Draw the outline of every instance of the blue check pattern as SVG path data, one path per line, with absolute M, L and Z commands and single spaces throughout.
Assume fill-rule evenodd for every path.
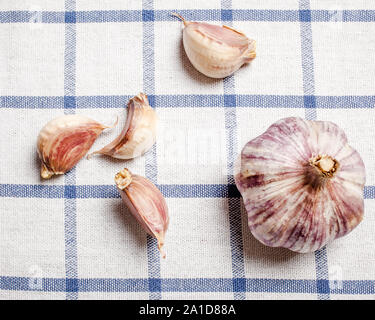
M 233 77 L 224 78 L 224 95 L 155 95 L 154 21 L 174 21 L 168 10 L 155 10 L 153 0 L 143 0 L 143 10 L 77 11 L 75 0 L 65 0 L 65 12 L 54 12 L 44 11 L 41 16 L 42 23 L 51 24 L 65 24 L 64 96 L 0 96 L 0 108 L 43 109 L 48 108 L 63 109 L 66 114 L 75 113 L 77 109 L 90 108 L 115 108 L 124 106 L 131 96 L 77 96 L 75 87 L 76 67 L 76 25 L 84 23 L 131 22 L 143 22 L 143 90 L 148 94 L 151 105 L 158 108 L 201 107 L 220 107 L 225 109 L 226 147 L 229 173 L 233 171 L 233 160 L 237 146 L 236 108 L 251 105 L 260 108 L 299 108 L 304 105 L 306 119 L 313 120 L 317 118 L 316 110 L 326 108 L 375 108 L 375 96 L 319 96 L 315 94 L 313 49 L 312 38 L 312 22 L 328 22 L 332 14 L 327 10 L 310 10 L 310 0 L 299 0 L 299 10 L 268 10 L 232 9 L 231 0 L 221 0 L 221 9 L 193 10 L 178 10 L 183 16 L 199 21 L 220 21 L 228 25 L 235 21 L 271 21 L 300 23 L 301 37 L 303 84 L 304 96 L 284 95 L 256 95 L 236 94 L 235 82 Z M 234 184 L 233 176 L 229 176 L 227 183 L 222 185 L 208 184 L 174 185 L 158 184 L 156 147 L 146 154 L 146 176 L 159 187 L 166 198 L 228 198 L 232 268 L 232 278 L 195 278 L 185 279 L 161 277 L 160 259 L 155 239 L 147 237 L 148 277 L 139 279 L 87 278 L 78 278 L 77 247 L 76 205 L 77 199 L 100 198 L 116 198 L 120 196 L 113 185 L 76 185 L 75 169 L 65 175 L 64 185 L 34 185 L 0 184 L 0 197 L 17 198 L 64 198 L 65 230 L 65 256 L 66 274 L 64 278 L 43 278 L 43 286 L 40 290 L 47 292 L 64 292 L 67 299 L 78 299 L 80 292 L 149 292 L 149 299 L 162 299 L 162 292 L 222 292 L 233 293 L 233 299 L 246 299 L 246 292 L 261 292 L 315 294 L 317 299 L 330 299 L 330 294 L 357 295 L 375 295 L 375 280 L 344 280 L 341 289 L 330 288 L 327 255 L 325 247 L 315 253 L 316 273 L 316 280 L 249 278 L 245 276 L 240 209 L 240 196 Z M 360 22 L 375 22 L 375 10 L 344 10 L 342 17 L 343 23 Z M 11 290 L 30 291 L 29 278 L 0 276 L 0 290 Z M 33 12 L 24 11 L 0 11 L 0 23 L 28 23 Z M 364 192 L 366 199 L 375 199 L 375 186 L 366 186 Z

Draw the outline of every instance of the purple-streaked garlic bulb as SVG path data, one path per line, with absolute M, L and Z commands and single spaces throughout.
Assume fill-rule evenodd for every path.
M 115 175 L 115 182 L 123 201 L 133 215 L 138 221 L 144 230 L 149 234 L 157 239 L 158 243 L 158 248 L 163 258 L 165 258 L 165 254 L 162 249 L 164 242 L 165 234 L 168 228 L 169 222 L 168 208 L 164 197 L 160 191 L 150 180 L 138 175 L 133 174 L 127 169 L 125 168 Z
M 272 125 L 262 134 L 245 145 L 235 167 L 235 182 L 242 196 L 248 216 L 249 227 L 254 237 L 267 246 L 276 247 L 284 247 L 297 252 L 312 252 L 319 249 L 328 243 L 351 232 L 362 221 L 364 210 L 363 190 L 365 182 L 365 169 L 364 164 L 358 152 L 349 146 L 344 131 L 335 124 L 327 121 L 307 121 L 300 118 L 291 117 L 280 120 Z
M 256 44 L 255 40 L 250 39 L 244 34 L 228 26 L 221 26 L 200 22 L 193 22 L 187 21 L 179 15 L 175 13 L 173 15 L 178 17 L 184 22 L 183 39 L 183 43 L 186 54 L 193 66 L 199 71 L 208 77 L 217 78 L 223 78 L 229 76 L 239 69 L 242 65 L 251 61 L 256 55 Z

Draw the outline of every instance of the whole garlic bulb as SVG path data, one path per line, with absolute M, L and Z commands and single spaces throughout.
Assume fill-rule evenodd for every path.
M 179 17 L 183 22 L 185 27 L 183 31 L 183 43 L 185 51 L 189 59 L 195 68 L 206 76 L 214 78 L 223 78 L 232 74 L 236 71 L 244 64 L 249 62 L 255 58 L 256 54 L 255 50 L 256 44 L 255 40 L 250 39 L 242 33 L 234 29 L 227 26 L 221 26 L 205 23 L 187 21 L 179 15 L 175 13 L 173 15 Z
M 243 198 L 248 217 L 248 224 L 253 235 L 265 245 L 273 247 L 284 247 L 297 252 L 313 252 L 328 243 L 351 232 L 362 221 L 364 210 L 363 189 L 365 182 L 365 169 L 364 164 L 358 152 L 348 145 L 345 133 L 335 123 L 323 121 L 308 121 L 292 117 L 280 120 L 269 127 L 267 131 L 245 145 L 235 167 L 235 182 Z

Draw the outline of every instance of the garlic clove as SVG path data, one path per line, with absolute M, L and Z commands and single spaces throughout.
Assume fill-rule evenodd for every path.
M 54 175 L 63 174 L 73 168 L 84 155 L 85 155 L 97 138 L 105 128 L 111 128 L 82 115 L 75 114 L 73 115 L 65 115 L 54 119 L 48 122 L 41 130 L 38 136 L 37 145 L 38 155 L 42 162 L 41 171 L 41 178 L 48 179 Z
M 155 142 L 156 138 L 156 130 L 158 118 L 155 112 L 150 106 L 146 94 L 141 93 L 129 100 L 127 107 L 127 117 L 125 125 L 119 136 L 113 141 L 101 149 L 90 154 L 90 156 L 94 154 L 102 154 L 111 156 L 120 159 L 131 159 L 140 156 L 149 150 Z
M 165 200 L 159 189 L 147 179 L 141 176 L 132 174 L 128 169 L 125 168 L 115 175 L 115 182 L 123 201 L 140 224 L 145 231 L 157 239 L 158 243 L 158 248 L 163 258 L 165 258 L 165 254 L 162 249 L 164 242 L 164 237 L 168 227 L 169 221 L 168 208 Z
M 284 247 L 297 252 L 314 252 L 332 241 L 349 233 L 362 221 L 364 212 L 363 188 L 365 183 L 365 167 L 359 153 L 349 146 L 344 131 L 335 124 L 327 121 L 308 121 L 298 118 L 285 118 L 271 125 L 265 133 L 250 141 L 245 145 L 235 166 L 235 182 L 243 198 L 248 217 L 249 228 L 254 236 L 263 244 L 274 247 Z
M 255 40 L 250 39 L 244 34 L 228 26 L 219 26 L 206 23 L 194 22 L 187 21 L 177 13 L 172 14 L 178 17 L 184 22 L 183 39 L 183 43 L 186 54 L 193 65 L 197 70 L 209 77 L 216 78 L 223 78 L 232 74 L 236 71 L 244 64 L 249 62 L 256 57 L 256 44 Z

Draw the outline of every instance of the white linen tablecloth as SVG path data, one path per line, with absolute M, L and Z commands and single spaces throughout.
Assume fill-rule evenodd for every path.
M 370 0 L 180 0 L 176 1 L 156 0 L 76 0 L 0 0 L 0 299 L 340 299 L 375 299 L 375 129 L 375 2 Z M 266 247 L 255 240 L 248 229 L 246 215 L 232 176 L 232 163 L 245 143 L 262 133 L 276 120 L 290 116 L 333 121 L 346 131 L 350 144 L 360 152 L 366 165 L 365 214 L 363 222 L 350 234 L 315 253 L 297 254 L 284 249 Z M 66 175 L 43 181 L 39 178 L 40 163 L 36 151 L 36 140 L 39 131 L 47 121 L 60 115 L 74 113 L 84 114 L 102 123 L 111 124 L 118 115 L 121 124 L 99 136 L 92 149 L 97 150 L 116 137 L 125 121 L 127 100 L 142 91 L 147 94 L 160 119 L 159 134 L 156 145 L 145 156 L 129 161 L 113 160 L 107 157 L 84 158 Z M 224 80 L 209 79 L 195 70 L 187 59 L 181 42 L 183 25 L 171 12 L 178 12 L 189 20 L 231 25 L 257 41 L 257 57 L 252 63 Z M 146 235 L 122 203 L 113 182 L 114 174 L 124 167 L 148 178 L 158 186 L 166 197 L 170 213 L 170 224 L 165 243 L 166 259 L 161 259 L 154 239 Z

